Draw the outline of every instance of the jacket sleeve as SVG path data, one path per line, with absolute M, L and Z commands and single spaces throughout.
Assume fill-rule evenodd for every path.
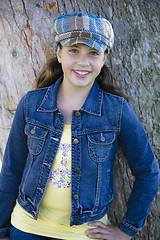
M 132 109 L 128 103 L 124 100 L 123 108 L 122 112 L 121 121 L 121 126 L 119 138 L 119 142 L 123 152 L 127 158 L 129 166 L 135 178 L 134 184 L 128 203 L 127 210 L 120 225 L 120 229 L 125 232 L 131 236 L 135 236 L 145 223 L 145 220 L 150 210 L 152 202 L 158 190 L 159 182 L 159 169 L 158 164 L 151 147 L 150 143 L 142 126 L 140 122 Z
M 24 132 L 25 122 L 25 97 L 23 97 L 18 106 L 14 117 L 12 125 L 4 154 L 2 167 L 0 175 L 0 238 L 5 238 L 9 236 L 10 228 L 10 220 L 12 211 L 15 205 L 18 193 L 18 189 L 21 179 L 26 160 L 28 152 L 27 147 L 27 141 L 26 136 Z

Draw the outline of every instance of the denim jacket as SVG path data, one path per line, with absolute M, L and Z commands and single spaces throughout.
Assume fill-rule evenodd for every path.
M 143 225 L 151 207 L 151 203 L 157 192 L 159 184 L 159 168 L 151 147 L 143 128 L 129 104 L 122 98 L 102 91 L 99 86 L 96 80 L 82 108 L 78 111 L 72 111 L 71 134 L 72 151 L 71 180 L 72 185 L 71 194 L 71 199 L 72 209 L 70 219 L 70 225 L 77 225 L 102 218 L 107 212 L 114 198 L 113 187 L 113 164 L 118 141 L 127 159 L 133 175 L 135 176 L 135 182 L 128 203 L 128 209 L 124 216 L 120 225 L 121 230 L 132 236 L 136 235 Z M 9 236 L 10 222 L 10 216 L 17 198 L 20 205 L 37 220 L 39 210 L 39 206 L 44 194 L 48 179 L 58 148 L 62 134 L 65 122 L 64 115 L 57 107 L 57 92 L 61 79 L 59 79 L 56 83 L 49 87 L 39 89 L 28 92 L 22 99 L 19 104 L 15 115 L 5 151 L 2 168 L 0 176 L 0 238 Z

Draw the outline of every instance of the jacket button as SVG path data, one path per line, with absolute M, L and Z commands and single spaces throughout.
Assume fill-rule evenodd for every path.
M 34 211 L 31 212 L 36 216 L 36 212 Z
M 73 142 L 74 144 L 78 144 L 79 142 L 79 140 L 78 139 L 74 139 Z
M 74 171 L 75 173 L 79 173 L 80 171 L 80 169 L 79 168 L 75 168 Z
M 36 126 L 31 130 L 31 134 L 34 135 L 36 131 L 35 128 L 36 130 Z
M 75 111 L 75 116 L 77 117 L 81 117 L 79 116 L 81 115 L 79 111 L 77 111 L 76 113 Z
M 48 167 L 51 167 L 51 164 L 44 162 L 43 164 Z
M 79 198 L 78 194 L 76 194 L 73 196 L 74 200 L 77 200 Z
M 37 190 L 40 190 L 43 194 L 43 189 L 39 187 L 37 187 Z
M 79 221 L 77 219 L 74 223 L 74 225 L 78 225 L 79 223 Z

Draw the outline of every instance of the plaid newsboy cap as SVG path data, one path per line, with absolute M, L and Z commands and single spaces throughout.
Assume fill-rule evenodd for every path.
M 114 33 L 111 25 L 109 21 L 104 18 L 91 14 L 89 14 L 81 12 L 75 12 L 72 14 L 68 14 L 62 15 L 55 19 L 53 32 L 57 46 L 59 43 L 63 46 L 71 46 L 80 43 L 80 44 L 84 44 L 98 51 L 105 51 L 106 49 L 110 50 L 112 48 L 114 41 Z

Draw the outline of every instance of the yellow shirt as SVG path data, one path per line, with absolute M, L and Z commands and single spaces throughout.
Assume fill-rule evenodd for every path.
M 22 231 L 34 234 L 55 238 L 70 240 L 80 239 L 81 240 L 89 239 L 85 232 L 89 227 L 87 223 L 80 225 L 70 227 L 71 203 L 71 125 L 65 125 L 61 140 L 57 154 L 50 174 L 45 192 L 39 208 L 38 220 L 36 220 L 20 206 L 17 202 L 12 214 L 11 221 L 12 225 Z M 107 215 L 100 220 L 106 224 L 107 222 Z

